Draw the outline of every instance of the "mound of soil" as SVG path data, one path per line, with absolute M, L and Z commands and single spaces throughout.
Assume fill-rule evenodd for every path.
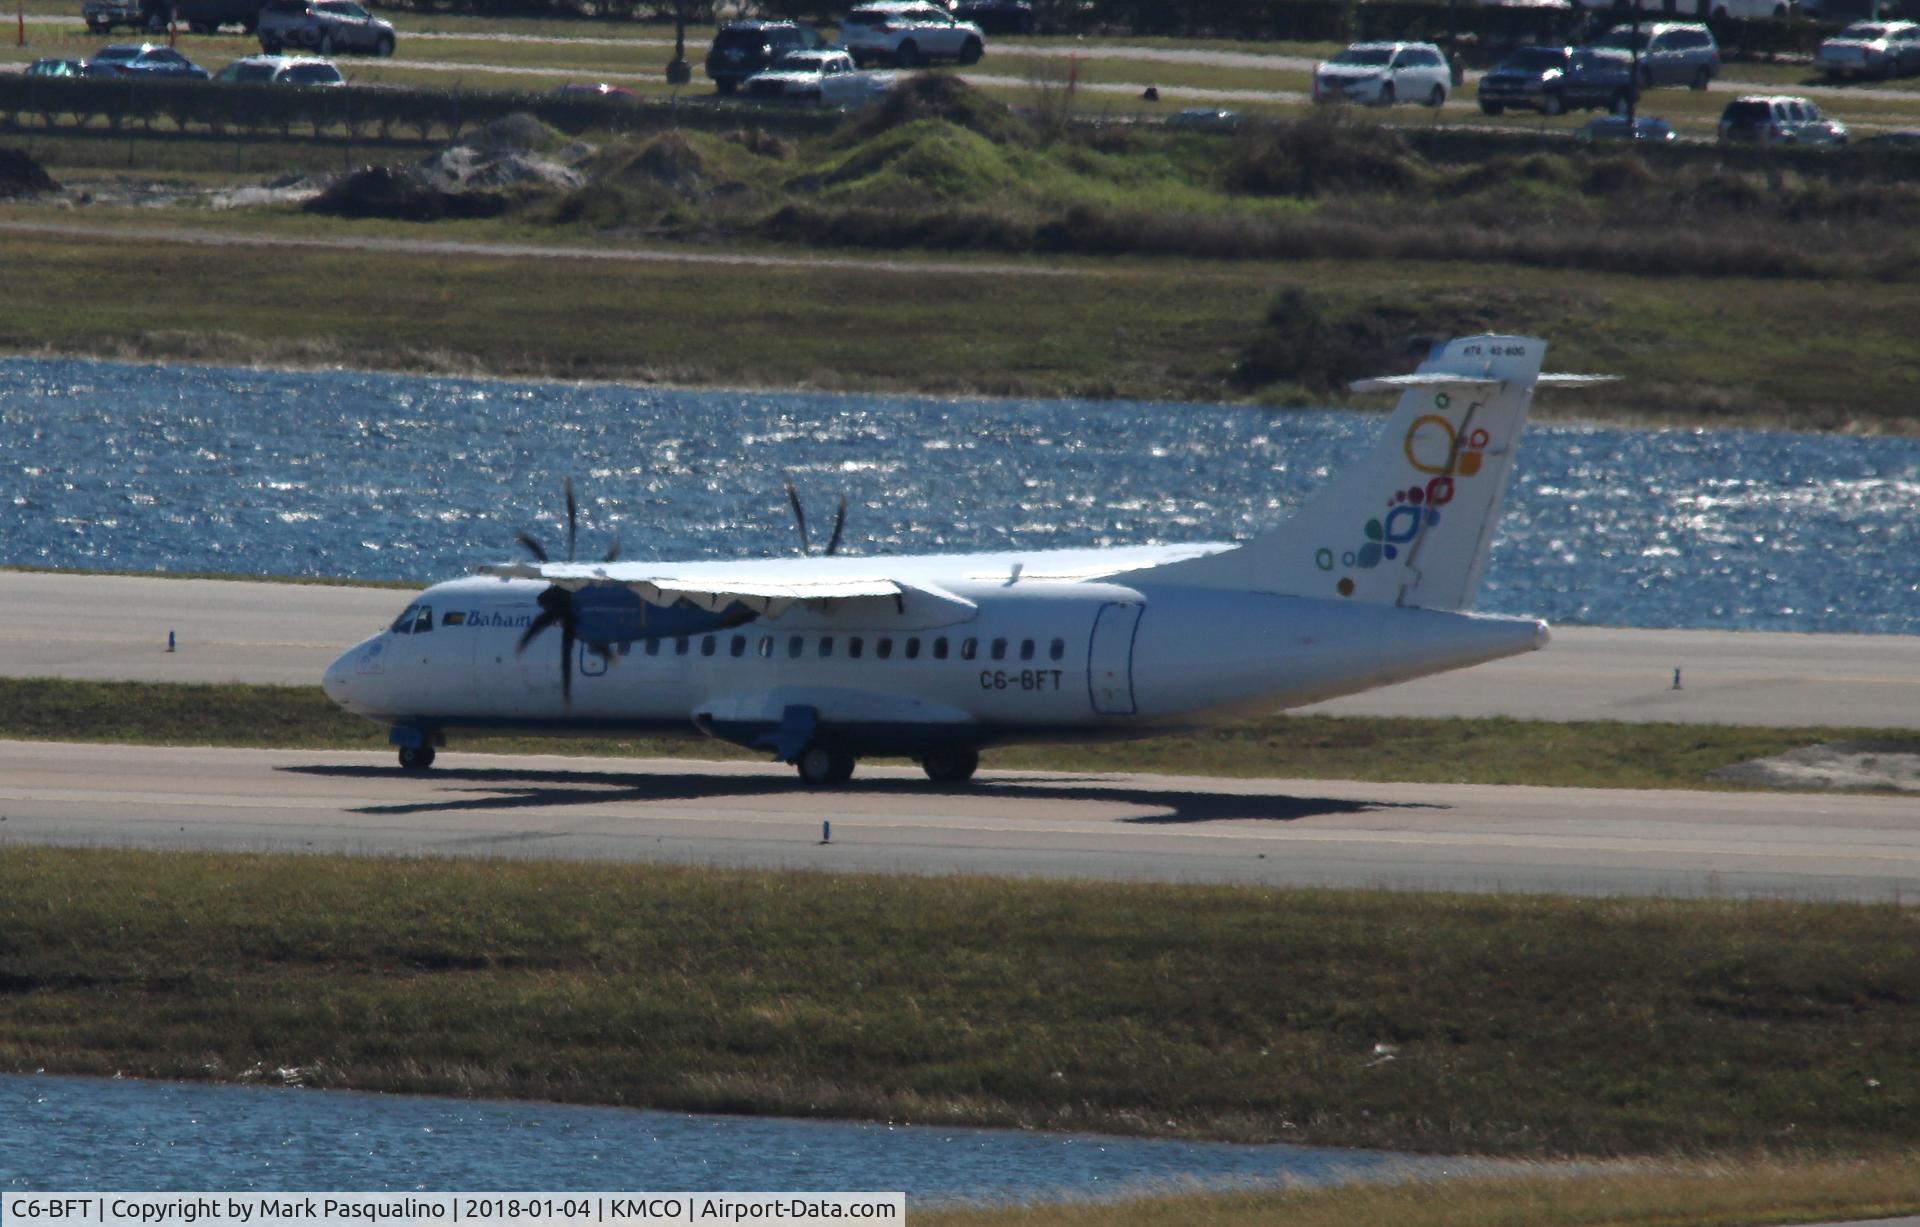
M 410 169 L 375 165 L 341 177 L 303 207 L 307 212 L 346 217 L 379 217 L 403 220 L 430 221 L 445 217 L 488 217 L 502 214 L 516 202 L 504 193 L 484 191 L 446 191 Z
M 33 158 L 18 150 L 0 147 L 0 199 L 30 196 L 58 191 L 60 187 Z
M 986 97 L 956 76 L 923 74 L 903 78 L 877 105 L 862 111 L 847 131 L 855 142 L 919 120 L 932 119 L 964 127 L 999 143 L 1032 144 L 1034 131 L 1006 105 Z

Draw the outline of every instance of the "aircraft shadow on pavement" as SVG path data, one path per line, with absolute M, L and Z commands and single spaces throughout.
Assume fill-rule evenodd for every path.
M 440 785 L 438 799 L 357 806 L 352 812 L 371 815 L 408 815 L 602 804 L 709 800 L 744 797 L 814 795 L 787 777 L 688 772 L 642 773 L 495 768 L 447 768 L 408 778 Z M 907 779 L 864 779 L 837 791 L 866 796 L 897 796 L 902 798 L 961 797 L 983 800 L 1084 801 L 1157 812 L 1125 816 L 1120 821 L 1138 825 L 1167 825 L 1239 820 L 1284 821 L 1405 809 L 1446 809 L 1444 805 L 1296 796 L 1275 793 L 1239 794 L 1092 784 L 1093 777 L 1062 775 L 1012 780 L 984 779 L 960 788 Z M 278 767 L 278 771 L 333 778 L 395 779 L 403 773 L 395 767 L 328 764 Z

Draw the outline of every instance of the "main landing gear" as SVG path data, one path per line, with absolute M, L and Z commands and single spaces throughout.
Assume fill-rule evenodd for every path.
M 930 780 L 940 784 L 962 784 L 970 780 L 978 769 L 979 759 L 978 752 L 970 749 L 953 749 L 929 753 L 921 759 L 923 769 Z
M 844 784 L 852 777 L 857 761 L 856 756 L 842 745 L 820 739 L 809 744 L 793 762 L 804 785 L 815 788 L 836 787 Z M 969 748 L 939 750 L 926 754 L 919 760 L 929 780 L 938 784 L 956 785 L 965 783 L 973 777 L 979 765 L 978 751 Z
M 852 776 L 857 760 L 853 754 L 834 742 L 816 741 L 807 746 L 793 762 L 804 785 L 811 787 L 832 787 L 846 783 Z
M 426 743 L 419 746 L 401 746 L 398 752 L 399 765 L 407 771 L 424 771 L 431 767 L 436 755 L 434 747 Z

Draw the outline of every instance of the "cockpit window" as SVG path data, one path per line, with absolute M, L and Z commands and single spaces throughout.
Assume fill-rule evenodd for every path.
M 413 626 L 413 633 L 418 634 L 427 633 L 433 630 L 433 615 L 430 607 L 423 605 L 419 607 L 418 614 Z
M 396 634 L 410 634 L 421 610 L 420 606 L 410 604 L 394 622 L 389 629 Z

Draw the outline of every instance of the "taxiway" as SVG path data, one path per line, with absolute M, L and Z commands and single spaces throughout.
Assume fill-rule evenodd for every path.
M 1766 897 L 1895 901 L 1920 900 L 1920 807 L 1910 797 L 1593 790 L 1320 781 L 1229 781 L 1184 777 L 985 771 L 973 788 L 941 790 L 910 769 L 868 768 L 845 790 L 812 792 L 797 788 L 790 770 L 776 765 L 445 753 L 431 773 L 403 773 L 387 754 L 134 747 L 0 741 L 0 843 L 397 855 L 551 857 L 849 871 L 1005 874 L 1048 877 L 1495 892 Z

